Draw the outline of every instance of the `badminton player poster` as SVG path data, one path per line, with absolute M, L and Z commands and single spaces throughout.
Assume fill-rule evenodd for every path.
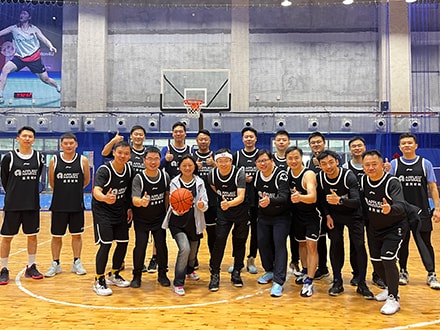
M 0 107 L 60 107 L 60 96 L 62 91 L 61 80 L 62 46 L 62 6 L 54 4 L 30 4 L 2 2 L 0 6 L 0 65 L 1 69 L 0 80 Z

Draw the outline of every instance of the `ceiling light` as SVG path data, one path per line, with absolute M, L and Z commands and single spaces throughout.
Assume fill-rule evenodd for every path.
M 292 5 L 292 2 L 288 0 L 283 0 L 281 4 L 281 6 L 287 7 Z
M 353 4 L 354 1 L 352 0 L 344 0 L 341 2 L 345 5 L 349 5 Z
M 417 1 L 418 0 L 405 0 L 407 4 L 408 3 L 413 3 Z

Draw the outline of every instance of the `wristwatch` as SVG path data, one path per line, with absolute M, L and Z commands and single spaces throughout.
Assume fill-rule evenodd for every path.
M 338 203 L 338 205 L 343 205 L 343 202 L 344 200 L 341 196 Z

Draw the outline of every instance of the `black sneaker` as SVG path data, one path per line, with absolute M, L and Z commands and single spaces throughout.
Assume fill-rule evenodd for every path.
M 211 274 L 209 286 L 208 287 L 210 291 L 218 291 L 219 289 L 220 275 L 218 274 Z
M 360 282 L 359 283 L 356 291 L 359 295 L 360 293 L 363 297 L 364 298 L 368 300 L 372 300 L 374 299 L 374 295 L 369 289 L 364 281 L 362 281 Z
M 158 282 L 159 282 L 161 286 L 168 287 L 172 284 L 171 283 L 167 276 L 165 272 L 159 272 L 158 278 Z
M 241 287 L 243 286 L 243 282 L 240 275 L 240 271 L 236 270 L 234 270 L 231 275 L 231 281 L 235 287 Z
M 154 273 L 156 272 L 158 267 L 157 262 L 155 257 L 152 257 L 150 260 L 149 264 L 147 268 L 147 272 L 150 273 Z
M 332 287 L 328 290 L 328 294 L 331 296 L 337 296 L 341 294 L 344 291 L 343 284 L 342 280 L 334 280 L 333 283 Z
M 307 278 L 307 274 L 302 273 L 302 274 L 295 279 L 295 283 L 299 285 L 303 285 L 304 284 L 304 280 Z
M 37 270 L 36 265 L 35 263 L 30 266 L 26 266 L 25 277 L 28 278 L 37 279 L 41 279 L 43 278 L 43 274 L 42 274 Z
M 143 273 L 148 272 L 148 269 L 146 265 L 144 263 L 142 270 Z
M 141 273 L 138 271 L 133 271 L 133 278 L 131 282 L 130 283 L 130 287 L 133 288 L 139 288 L 141 285 Z
M 382 289 L 385 289 L 386 287 L 386 286 L 383 280 L 374 272 L 373 271 L 372 279 L 372 283 Z
M 0 285 L 5 285 L 9 283 L 9 270 L 5 267 L 3 267 L 0 272 Z
M 328 269 L 324 269 L 324 270 L 318 268 L 315 274 L 314 279 L 315 280 L 319 280 L 325 277 L 331 276 L 330 275 Z
M 357 275 L 353 275 L 353 277 L 350 281 L 350 285 L 353 286 L 358 286 L 359 284 L 359 279 Z

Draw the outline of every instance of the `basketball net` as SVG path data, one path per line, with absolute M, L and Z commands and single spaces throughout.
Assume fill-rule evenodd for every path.
M 189 118 L 199 118 L 200 116 L 201 108 L 199 107 L 203 104 L 203 100 L 197 99 L 186 99 L 182 101 L 187 110 L 187 114 Z

